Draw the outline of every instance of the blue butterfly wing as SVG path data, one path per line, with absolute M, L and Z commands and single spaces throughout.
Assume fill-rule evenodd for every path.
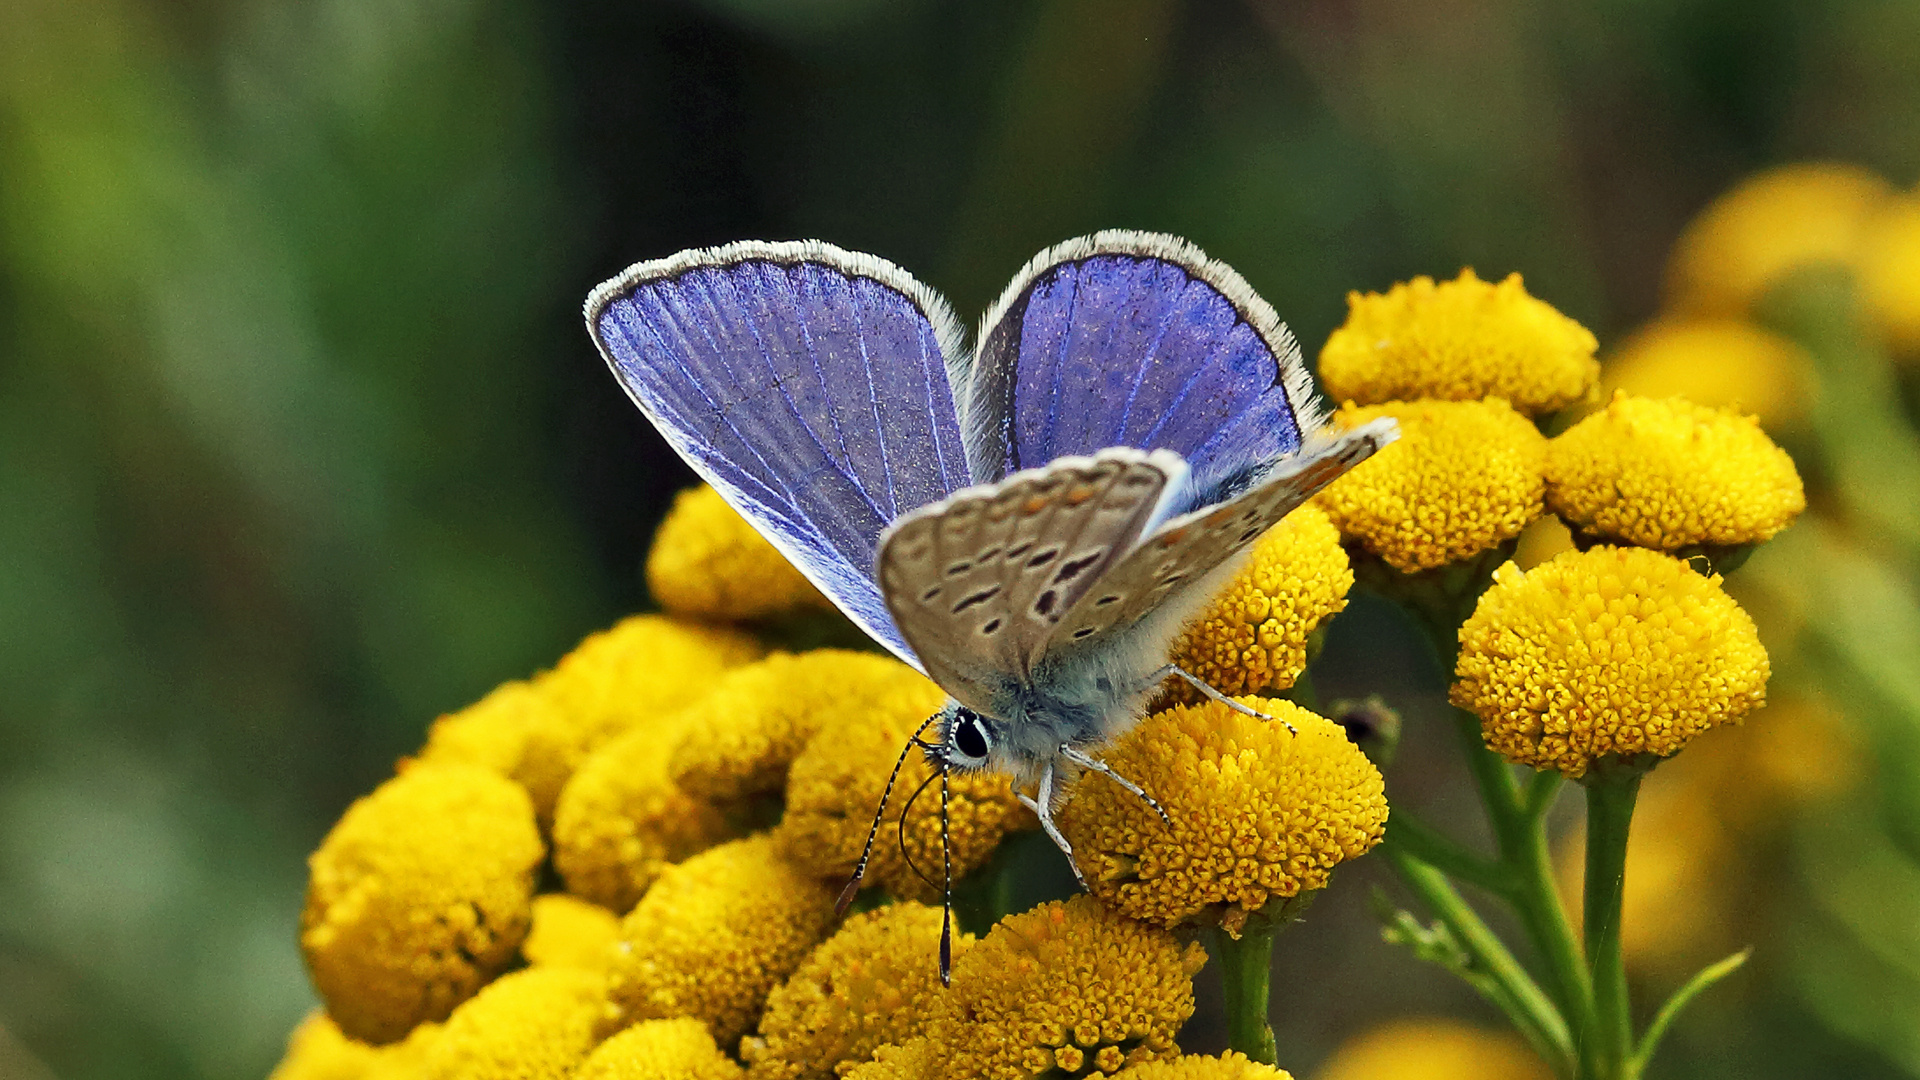
M 1175 237 L 1116 230 L 1061 244 L 1037 257 L 1015 280 L 982 327 L 980 355 L 960 377 L 974 472 L 989 479 L 1070 454 L 1086 455 L 1108 446 L 1174 450 L 1194 469 L 1187 507 L 1229 496 L 1275 458 L 1298 450 L 1322 419 L 1311 402 L 1310 384 L 1298 347 L 1272 310 L 1236 272 Z
M 863 629 L 905 661 L 918 663 L 887 611 L 873 576 L 878 538 L 889 522 L 971 483 L 947 366 L 962 354 L 955 322 L 943 300 L 909 275 L 883 260 L 816 242 L 774 243 L 747 242 L 636 265 L 594 291 L 586 306 L 589 331 L 626 391 L 679 454 Z

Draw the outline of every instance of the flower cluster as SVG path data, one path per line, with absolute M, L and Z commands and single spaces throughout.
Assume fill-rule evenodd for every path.
M 419 756 L 349 811 L 315 853 L 301 944 L 326 1009 L 297 1030 L 276 1080 L 771 1078 L 1081 1076 L 1136 1068 L 1143 1077 L 1286 1077 L 1243 1057 L 1182 1058 L 1173 1038 L 1194 1009 L 1193 979 L 1206 954 L 1168 928 L 1207 920 L 1236 928 L 1252 911 L 1325 885 L 1329 868 L 1378 841 L 1385 815 L 1379 775 L 1333 724 L 1286 702 L 1262 701 L 1278 719 L 1257 720 L 1212 704 L 1174 708 L 1142 723 L 1136 739 L 1112 748 L 1115 764 L 1149 784 L 1182 823 L 1178 839 L 1154 833 L 1131 796 L 1116 801 L 1104 778 L 1083 778 L 1058 811 L 1085 840 L 1100 894 L 1004 916 L 981 937 L 953 934 L 951 986 L 940 982 L 940 893 L 915 871 L 941 866 L 943 830 L 957 877 L 987 865 L 1009 832 L 1038 825 L 1002 776 L 958 773 L 917 801 L 910 796 L 935 776 L 922 753 L 906 755 L 867 873 L 866 909 L 841 920 L 834 901 L 861 851 L 895 760 L 945 696 L 919 672 L 880 654 L 830 649 L 773 654 L 739 624 L 798 604 L 771 549 L 738 534 L 715 497 L 684 498 L 661 531 L 649 565 L 679 584 L 670 615 L 637 616 L 588 639 L 546 673 L 511 683 L 435 723 Z M 1310 508 L 1263 540 L 1248 567 L 1183 641 L 1197 667 L 1235 690 L 1283 689 L 1299 674 L 1314 628 L 1342 607 L 1352 577 L 1334 525 Z

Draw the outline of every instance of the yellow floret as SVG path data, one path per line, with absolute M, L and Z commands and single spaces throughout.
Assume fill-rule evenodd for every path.
M 1172 649 L 1172 660 L 1221 692 L 1232 695 L 1290 688 L 1306 665 L 1308 637 L 1328 618 L 1344 609 L 1354 578 L 1338 532 L 1322 509 L 1310 504 L 1296 509 L 1255 544 L 1248 562 L 1205 610 L 1189 624 Z M 1179 682 L 1175 694 L 1182 700 L 1198 700 L 1197 692 Z
M 570 891 L 617 912 L 625 912 L 637 902 L 664 868 L 724 840 L 733 832 L 719 809 L 682 791 L 670 778 L 667 765 L 691 718 L 684 710 L 648 718 L 588 755 L 564 788 L 555 809 L 553 828 L 554 860 Z
M 1256 1062 L 1237 1052 L 1228 1051 L 1218 1057 L 1183 1055 L 1170 1061 L 1146 1063 L 1128 1070 L 1124 1075 L 1130 1080 L 1292 1080 L 1291 1074 L 1277 1067 Z
M 1753 413 L 1766 428 L 1783 427 L 1802 417 L 1809 360 L 1804 350 L 1792 341 L 1742 319 L 1721 317 L 1693 319 L 1662 318 L 1641 328 L 1619 346 L 1605 364 L 1602 383 L 1603 392 L 1620 391 L 1648 398 L 1680 397 L 1702 405 L 1736 408 Z
M 1177 1056 L 1176 1033 L 1193 1012 L 1192 979 L 1207 957 L 1197 942 L 1183 947 L 1171 933 L 1123 917 L 1084 895 L 1006 917 L 954 963 L 952 989 L 937 997 L 927 1034 L 939 1075 L 953 1079 L 1025 1080 L 1056 1068 L 1073 1075 L 1089 1065 L 1109 1073 L 1122 1064 Z
M 565 967 L 532 968 L 503 976 L 453 1012 L 426 1054 L 419 1073 L 422 1080 L 567 1080 L 595 1045 L 594 1026 L 602 1005 L 602 981 L 597 972 Z
M 1579 778 L 1603 755 L 1668 757 L 1710 727 L 1738 722 L 1764 699 L 1770 663 L 1752 621 L 1722 589 L 1719 577 L 1703 577 L 1680 560 L 1646 549 L 1603 547 L 1563 554 L 1525 573 L 1510 563 L 1502 567 L 1459 634 L 1461 648 L 1450 700 L 1480 717 L 1488 746 L 1514 762 Z
M 525 784 L 543 821 L 549 820 L 563 785 L 589 753 L 639 724 L 681 708 L 704 694 L 723 671 L 763 656 L 765 647 L 743 632 L 646 614 L 629 618 L 608 630 L 589 637 L 533 684 L 555 706 L 555 719 L 530 731 L 517 777 Z
M 1197 922 L 1222 924 L 1235 934 L 1248 916 L 1270 902 L 1324 887 L 1334 866 L 1365 853 L 1381 839 L 1388 814 L 1381 774 L 1338 725 L 1282 699 L 1246 699 L 1275 719 L 1254 718 L 1215 701 L 1151 715 L 1101 752 L 1106 763 L 1156 798 L 1171 819 L 1171 828 L 1144 802 L 1103 775 L 1086 773 L 1069 788 L 1057 816 L 1096 897 L 1132 917 L 1168 927 Z
M 310 881 L 302 922 L 301 944 L 315 985 L 341 1029 L 374 1044 L 398 1040 L 419 1022 L 442 1019 L 512 960 L 528 927 L 534 872 L 544 853 L 527 795 L 520 786 L 477 766 L 420 763 L 352 805 L 309 860 Z
M 441 716 L 432 725 L 420 756 L 423 761 L 477 765 L 506 776 L 515 776 L 519 772 L 526 745 L 532 731 L 562 722 L 548 696 L 525 681 L 506 682 L 477 702 L 457 712 Z
M 672 756 L 670 771 L 675 781 L 689 793 L 723 804 L 782 791 L 790 765 L 824 724 L 838 721 L 848 702 L 887 694 L 895 687 L 925 682 L 910 667 L 888 656 L 822 648 L 797 655 L 777 654 L 725 673 L 710 692 L 688 708 L 692 719 Z
M 832 725 L 811 741 L 790 769 L 785 814 L 773 834 L 784 856 L 818 877 L 845 880 L 858 859 L 890 773 L 910 735 L 945 702 L 945 693 L 924 677 L 903 667 L 895 680 L 867 685 L 861 698 L 848 698 L 834 714 Z M 940 791 L 937 779 L 906 812 L 909 796 L 934 774 L 923 753 L 908 753 L 879 829 L 886 841 L 875 843 L 865 882 L 882 886 L 895 897 L 933 901 L 940 893 L 913 873 L 895 840 L 901 815 L 907 812 L 906 848 L 914 864 L 938 882 L 942 856 Z M 948 825 L 955 878 L 985 863 L 1009 831 L 1034 827 L 1038 822 L 1012 795 L 1007 777 L 995 773 L 967 772 L 951 774 Z
M 745 1075 L 743 1069 L 719 1050 L 705 1024 L 690 1018 L 648 1020 L 619 1032 L 595 1049 L 574 1075 L 572 1080 L 738 1080 Z
M 1384 415 L 1399 419 L 1401 438 L 1329 485 L 1316 499 L 1342 533 L 1402 573 L 1414 573 L 1461 561 L 1512 539 L 1542 513 L 1547 442 L 1534 425 L 1499 399 L 1461 402 L 1419 401 L 1365 408 L 1345 407 L 1335 416 L 1336 423 L 1349 428 Z
M 1553 1072 L 1514 1035 L 1484 1030 L 1449 1020 L 1415 1020 L 1389 1023 L 1342 1045 L 1316 1075 L 1316 1080 L 1551 1080 Z
M 1644 399 L 1618 394 L 1605 410 L 1585 419 L 1550 442 L 1546 460 L 1547 504 L 1574 528 L 1590 536 L 1670 551 L 1696 545 L 1727 547 L 1758 543 L 1773 537 L 1805 508 L 1805 495 L 1792 459 L 1768 438 L 1754 418 L 1677 399 Z
M 1683 232 L 1670 257 L 1667 282 L 1668 304 L 1673 310 L 1690 314 L 1739 315 L 1747 311 L 1766 289 L 1796 267 L 1822 262 L 1854 264 L 1874 216 L 1891 193 L 1885 180 L 1858 166 L 1838 163 L 1802 163 L 1782 166 L 1757 173 L 1711 203 Z
M 602 906 L 565 894 L 546 894 L 533 899 L 531 928 L 521 947 L 522 954 L 529 964 L 536 966 L 566 966 L 600 971 L 610 964 L 619 934 L 619 917 Z
M 1350 293 L 1348 321 L 1331 335 L 1320 355 L 1319 374 L 1331 397 L 1366 404 L 1425 399 L 1459 401 L 1499 396 L 1529 416 L 1553 411 L 1587 398 L 1598 376 L 1594 337 L 1586 328 L 1526 292 L 1518 273 L 1496 284 L 1481 281 L 1469 268 L 1453 281 L 1438 283 L 1424 276 L 1396 285 L 1386 295 Z
M 724 844 L 666 870 L 622 924 L 618 956 L 608 977 L 609 1028 L 639 1020 L 688 1016 L 704 1021 L 720 1045 L 733 1045 L 757 1021 L 769 991 L 792 973 L 826 933 L 835 902 L 835 886 L 800 872 L 779 856 L 765 835 Z
M 799 571 L 711 487 L 704 485 L 681 492 L 656 532 L 647 561 L 646 576 L 650 591 L 664 611 L 695 619 L 752 620 L 808 609 L 831 609 L 831 605 Z
M 1893 347 L 1911 358 L 1920 358 L 1920 192 L 1893 199 L 1872 222 L 1859 263 L 1860 288 L 1869 310 Z
M 360 1080 L 375 1065 L 383 1050 L 346 1036 L 324 1011 L 316 1010 L 307 1016 L 291 1035 L 286 1053 L 270 1075 L 268 1080 Z
M 942 993 L 936 960 L 943 918 L 942 909 L 912 902 L 901 902 L 852 917 L 833 937 L 817 948 L 796 973 L 769 996 L 757 1038 L 744 1039 L 742 1049 L 755 1080 L 829 1080 L 841 1070 L 864 1062 L 882 1045 L 907 1042 L 923 1032 L 935 998 Z M 973 941 L 971 935 L 956 934 L 953 954 L 960 955 Z

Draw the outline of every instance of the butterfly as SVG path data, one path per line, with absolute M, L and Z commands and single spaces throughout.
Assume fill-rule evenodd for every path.
M 1167 661 L 1171 642 L 1269 526 L 1397 435 L 1391 419 L 1341 431 L 1329 427 L 1292 334 L 1238 273 L 1178 237 L 1122 229 L 1066 241 L 1033 257 L 986 314 L 972 348 L 945 299 L 891 262 L 817 241 L 733 243 L 637 264 L 596 288 L 584 306 L 589 332 L 621 385 L 670 445 L 857 625 L 951 696 L 930 719 L 939 737 L 922 744 L 940 771 L 994 769 L 1008 774 L 1056 844 L 1072 856 L 1051 815 L 1055 792 L 1082 769 L 1103 771 L 1158 808 L 1144 792 L 1107 768 L 1092 752 L 1134 724 L 1164 679 L 1178 676 L 1219 695 Z

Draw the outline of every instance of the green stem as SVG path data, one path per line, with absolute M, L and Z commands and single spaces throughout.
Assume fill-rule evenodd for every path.
M 1229 1046 L 1254 1061 L 1277 1066 L 1277 1044 L 1269 1019 L 1269 988 L 1272 946 L 1278 926 L 1255 918 L 1250 921 L 1237 940 L 1222 930 L 1212 931 L 1214 953 L 1222 969 Z
M 1414 856 L 1453 878 L 1469 883 L 1503 898 L 1509 897 L 1514 889 L 1513 877 L 1506 866 L 1476 853 L 1403 810 L 1392 810 L 1389 825 L 1389 839 Z
M 1632 1057 L 1628 1074 L 1637 1077 L 1643 1070 L 1678 1015 L 1698 995 L 1745 964 L 1753 951 L 1749 948 L 1718 961 L 1697 973 L 1668 999 L 1649 1026 Z
M 1573 1076 L 1575 1054 L 1567 1020 L 1512 954 L 1448 880 L 1446 875 L 1407 852 L 1397 835 L 1389 837 L 1378 849 L 1397 875 L 1451 934 L 1476 968 L 1500 991 L 1491 998 L 1533 1047 L 1561 1076 Z
M 1634 1040 L 1621 941 L 1621 915 L 1628 836 L 1641 778 L 1637 772 L 1617 776 L 1595 776 L 1587 785 L 1588 808 L 1584 902 L 1586 950 L 1592 974 L 1595 1022 L 1587 1040 L 1587 1051 L 1595 1080 L 1632 1080 L 1634 1073 Z

